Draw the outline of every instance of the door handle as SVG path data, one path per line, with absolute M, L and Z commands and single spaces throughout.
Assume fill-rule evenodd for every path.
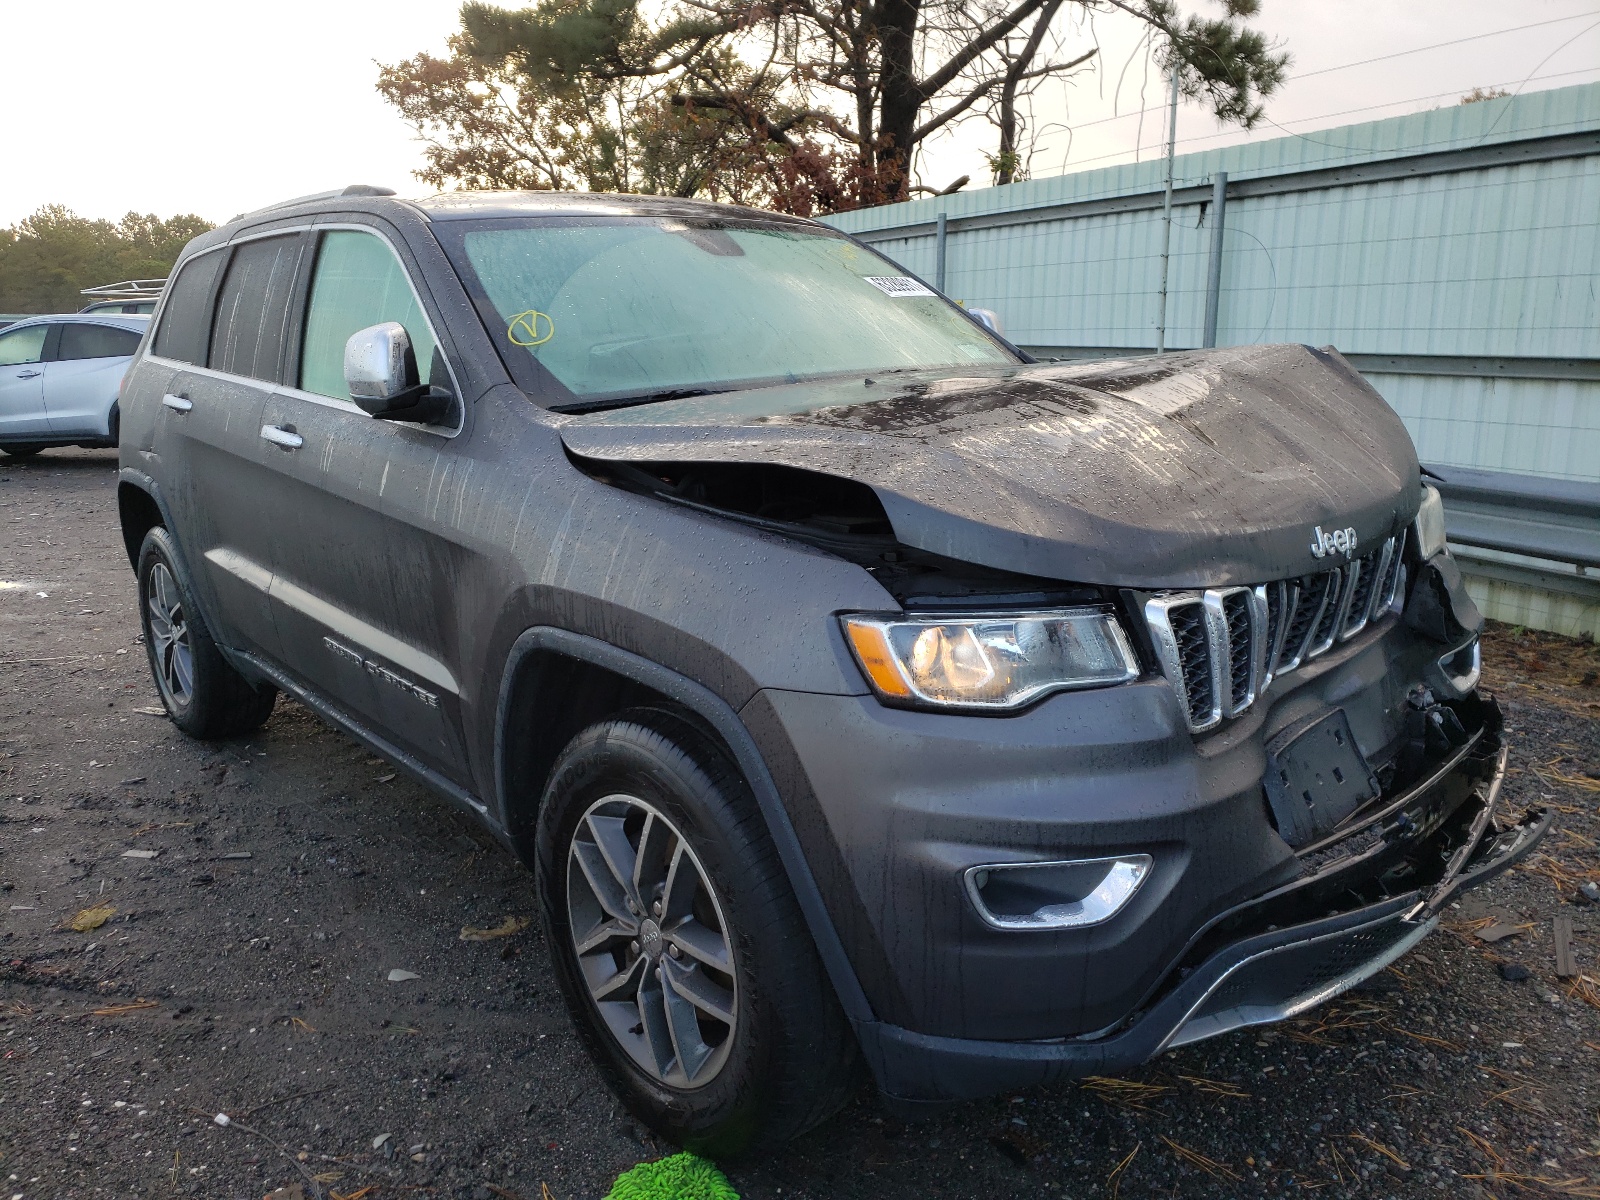
M 304 440 L 299 434 L 284 428 L 272 425 L 265 425 L 261 428 L 260 435 L 262 439 L 285 449 L 291 450 L 300 448 L 304 444 Z
M 25 371 L 23 372 L 19 372 L 16 377 L 20 379 L 28 379 L 36 377 L 42 374 L 42 372 L 36 371 Z
M 178 413 L 188 413 L 193 407 L 193 403 L 185 397 L 171 394 L 164 394 L 162 401 L 163 405 Z

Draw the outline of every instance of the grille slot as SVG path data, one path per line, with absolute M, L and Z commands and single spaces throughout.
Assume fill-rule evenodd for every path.
M 1304 661 L 1320 616 L 1327 601 L 1331 575 L 1305 576 L 1296 582 L 1297 601 L 1287 634 L 1278 671 L 1282 673 L 1295 669 Z
M 1327 652 L 1336 642 L 1353 638 L 1388 609 L 1403 583 L 1403 535 L 1388 540 L 1358 560 L 1312 575 L 1260 585 L 1162 593 L 1146 603 L 1146 618 L 1164 674 L 1173 682 L 1191 732 L 1203 732 L 1247 710 L 1274 679 Z
M 1343 586 L 1350 578 L 1348 569 L 1336 567 L 1325 574 L 1325 598 L 1306 651 L 1306 658 L 1315 658 L 1326 652 L 1333 644 L 1342 606 Z
M 1372 616 L 1372 602 L 1378 591 L 1378 586 L 1387 570 L 1389 556 L 1392 552 L 1392 541 L 1363 556 L 1356 565 L 1357 573 L 1351 586 L 1345 614 L 1340 626 L 1339 640 L 1347 640 L 1361 631 Z
M 1404 576 L 1403 550 L 1406 544 L 1406 533 L 1402 532 L 1397 538 L 1391 539 L 1392 551 L 1388 559 L 1387 569 L 1375 600 L 1373 616 L 1374 618 L 1390 607 L 1393 603 Z
M 1214 635 L 1202 595 L 1197 593 L 1174 593 L 1150 599 L 1146 605 L 1146 617 L 1163 671 L 1173 684 L 1183 706 L 1187 724 L 1192 731 L 1204 731 L 1220 722 L 1222 714 L 1213 646 Z
M 1227 622 L 1230 641 L 1230 657 L 1229 666 L 1231 690 L 1230 707 L 1236 710 L 1245 706 L 1253 699 L 1254 665 L 1252 651 L 1253 633 L 1248 591 L 1239 591 L 1226 596 L 1223 601 L 1223 611 Z

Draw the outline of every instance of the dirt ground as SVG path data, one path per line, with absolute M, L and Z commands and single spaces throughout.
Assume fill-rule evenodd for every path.
M 116 530 L 113 451 L 53 450 L 30 462 L 0 461 L 0 1197 L 257 1196 L 299 1180 L 306 1197 L 601 1198 L 620 1170 L 666 1153 L 613 1102 L 572 1036 L 536 932 L 471 943 L 459 931 L 533 913 L 530 875 L 467 820 L 290 702 L 256 736 L 217 746 L 186 741 L 161 714 L 137 633 L 134 583 Z M 1472 896 L 1441 932 L 1367 987 L 1284 1027 L 1229 1036 L 1171 1053 L 1128 1078 L 992 1099 L 908 1127 L 887 1116 L 870 1092 L 780 1156 L 725 1167 L 744 1197 L 1285 1196 L 1320 1189 L 1328 1196 L 1600 1196 L 1600 912 L 1578 889 L 1600 878 L 1600 653 L 1594 646 L 1497 627 L 1488 641 L 1486 678 L 1505 704 L 1514 750 L 1508 805 L 1555 804 L 1563 824 L 1535 860 Z M 1552 918 L 1571 918 L 1580 979 L 1556 978 Z M 73 932 L 73 916 L 98 905 L 111 914 L 97 929 Z M 1497 922 L 1515 932 L 1490 944 L 1476 935 Z

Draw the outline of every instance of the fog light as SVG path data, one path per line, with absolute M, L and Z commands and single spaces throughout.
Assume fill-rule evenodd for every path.
M 1140 854 L 1105 858 L 1034 863 L 1004 863 L 976 866 L 965 870 L 964 881 L 970 899 L 985 922 L 995 928 L 1009 930 L 1056 930 L 1090 927 L 1107 921 L 1129 902 L 1149 873 L 1152 856 Z

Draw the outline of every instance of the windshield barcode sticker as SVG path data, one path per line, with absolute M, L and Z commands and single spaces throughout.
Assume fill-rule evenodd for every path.
M 936 294 L 913 277 L 863 277 L 866 281 L 891 297 L 930 297 Z

